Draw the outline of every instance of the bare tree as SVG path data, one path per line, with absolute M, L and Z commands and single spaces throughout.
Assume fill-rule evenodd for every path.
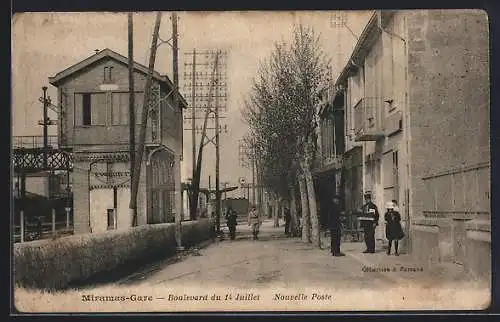
M 301 200 L 303 231 L 303 240 L 309 241 L 308 231 L 310 222 L 312 237 L 311 241 L 319 246 L 319 221 L 317 213 L 316 198 L 311 170 L 316 147 L 315 131 L 317 125 L 315 119 L 316 107 L 319 102 L 320 95 L 328 80 L 329 62 L 320 47 L 319 37 L 312 28 L 299 25 L 294 27 L 292 43 L 276 43 L 269 59 L 261 63 L 242 115 L 249 125 L 256 142 L 260 144 L 260 154 L 263 160 L 262 164 L 263 180 L 279 198 L 295 203 L 295 193 L 298 182 Z M 297 225 L 298 221 L 294 205 L 290 205 L 292 212 L 292 225 Z

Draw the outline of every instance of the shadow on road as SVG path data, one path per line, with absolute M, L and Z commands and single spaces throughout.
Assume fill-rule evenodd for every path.
M 90 289 L 100 286 L 111 285 L 125 285 L 135 283 L 154 274 L 166 266 L 181 262 L 190 256 L 200 256 L 199 250 L 209 246 L 212 242 L 212 240 L 208 240 L 198 245 L 186 249 L 170 257 L 151 261 L 146 263 L 140 262 L 131 263 L 120 269 L 102 273 L 96 275 L 87 280 L 71 283 L 68 288 L 77 290 Z
M 250 229 L 247 225 L 239 225 L 237 230 L 235 240 L 230 240 L 227 227 L 220 227 L 223 232 L 221 239 L 209 240 L 199 245 L 192 247 L 167 258 L 159 259 L 146 263 L 132 263 L 121 269 L 110 272 L 103 273 L 93 277 L 91 279 L 70 285 L 69 287 L 75 289 L 86 289 L 109 285 L 131 285 L 148 279 L 160 271 L 171 265 L 180 263 L 192 256 L 204 256 L 199 250 L 212 246 L 216 247 L 224 245 L 227 247 L 234 243 L 235 246 L 244 243 L 260 243 L 272 241 L 295 241 L 300 242 L 298 238 L 289 237 L 284 234 L 284 229 L 271 227 L 265 223 L 261 229 L 258 240 L 254 240 Z M 275 278 L 278 271 L 268 276 L 267 273 L 258 278 L 259 282 L 264 283 Z M 308 250 L 312 249 L 309 245 L 303 249 Z M 178 278 L 174 276 L 173 279 Z

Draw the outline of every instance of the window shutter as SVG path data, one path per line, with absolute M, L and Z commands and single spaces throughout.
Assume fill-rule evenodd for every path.
M 106 123 L 106 94 L 104 93 L 94 93 L 96 94 L 92 94 L 91 103 L 91 118 L 92 125 L 105 125 Z
M 75 93 L 74 96 L 74 124 L 75 126 L 79 126 L 83 125 L 83 118 L 82 107 L 83 95 L 81 94 Z
M 129 124 L 129 93 L 120 93 L 120 101 L 119 99 L 120 105 L 120 115 L 121 119 L 120 124 L 124 124 L 125 125 Z

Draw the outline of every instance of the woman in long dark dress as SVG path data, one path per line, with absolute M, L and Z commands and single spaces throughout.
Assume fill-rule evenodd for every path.
M 395 255 L 399 256 L 398 250 L 399 242 L 404 236 L 404 233 L 401 224 L 401 215 L 397 209 L 397 205 L 394 201 L 392 202 L 388 202 L 386 208 L 387 210 L 385 214 L 384 218 L 386 222 L 386 237 L 388 240 L 388 246 L 387 255 L 390 255 L 392 246 L 392 241 L 394 241 L 395 251 Z

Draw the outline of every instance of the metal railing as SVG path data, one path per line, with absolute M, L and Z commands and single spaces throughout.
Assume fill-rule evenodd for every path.
M 59 221 L 55 223 L 55 231 L 52 230 L 52 223 L 48 222 L 43 222 L 39 228 L 36 223 L 26 223 L 24 226 L 24 241 L 29 241 L 45 239 L 51 239 L 55 237 L 62 237 L 74 234 L 73 233 L 73 222 L 69 222 L 69 226 L 66 221 Z M 12 235 L 14 243 L 18 243 L 21 242 L 21 225 L 14 225 L 13 228 L 13 235 Z
M 16 148 L 42 148 L 44 143 L 43 136 L 14 136 L 13 139 L 13 147 Z M 58 136 L 56 135 L 52 135 L 48 136 L 48 144 L 50 147 L 57 148 L 58 146 Z

